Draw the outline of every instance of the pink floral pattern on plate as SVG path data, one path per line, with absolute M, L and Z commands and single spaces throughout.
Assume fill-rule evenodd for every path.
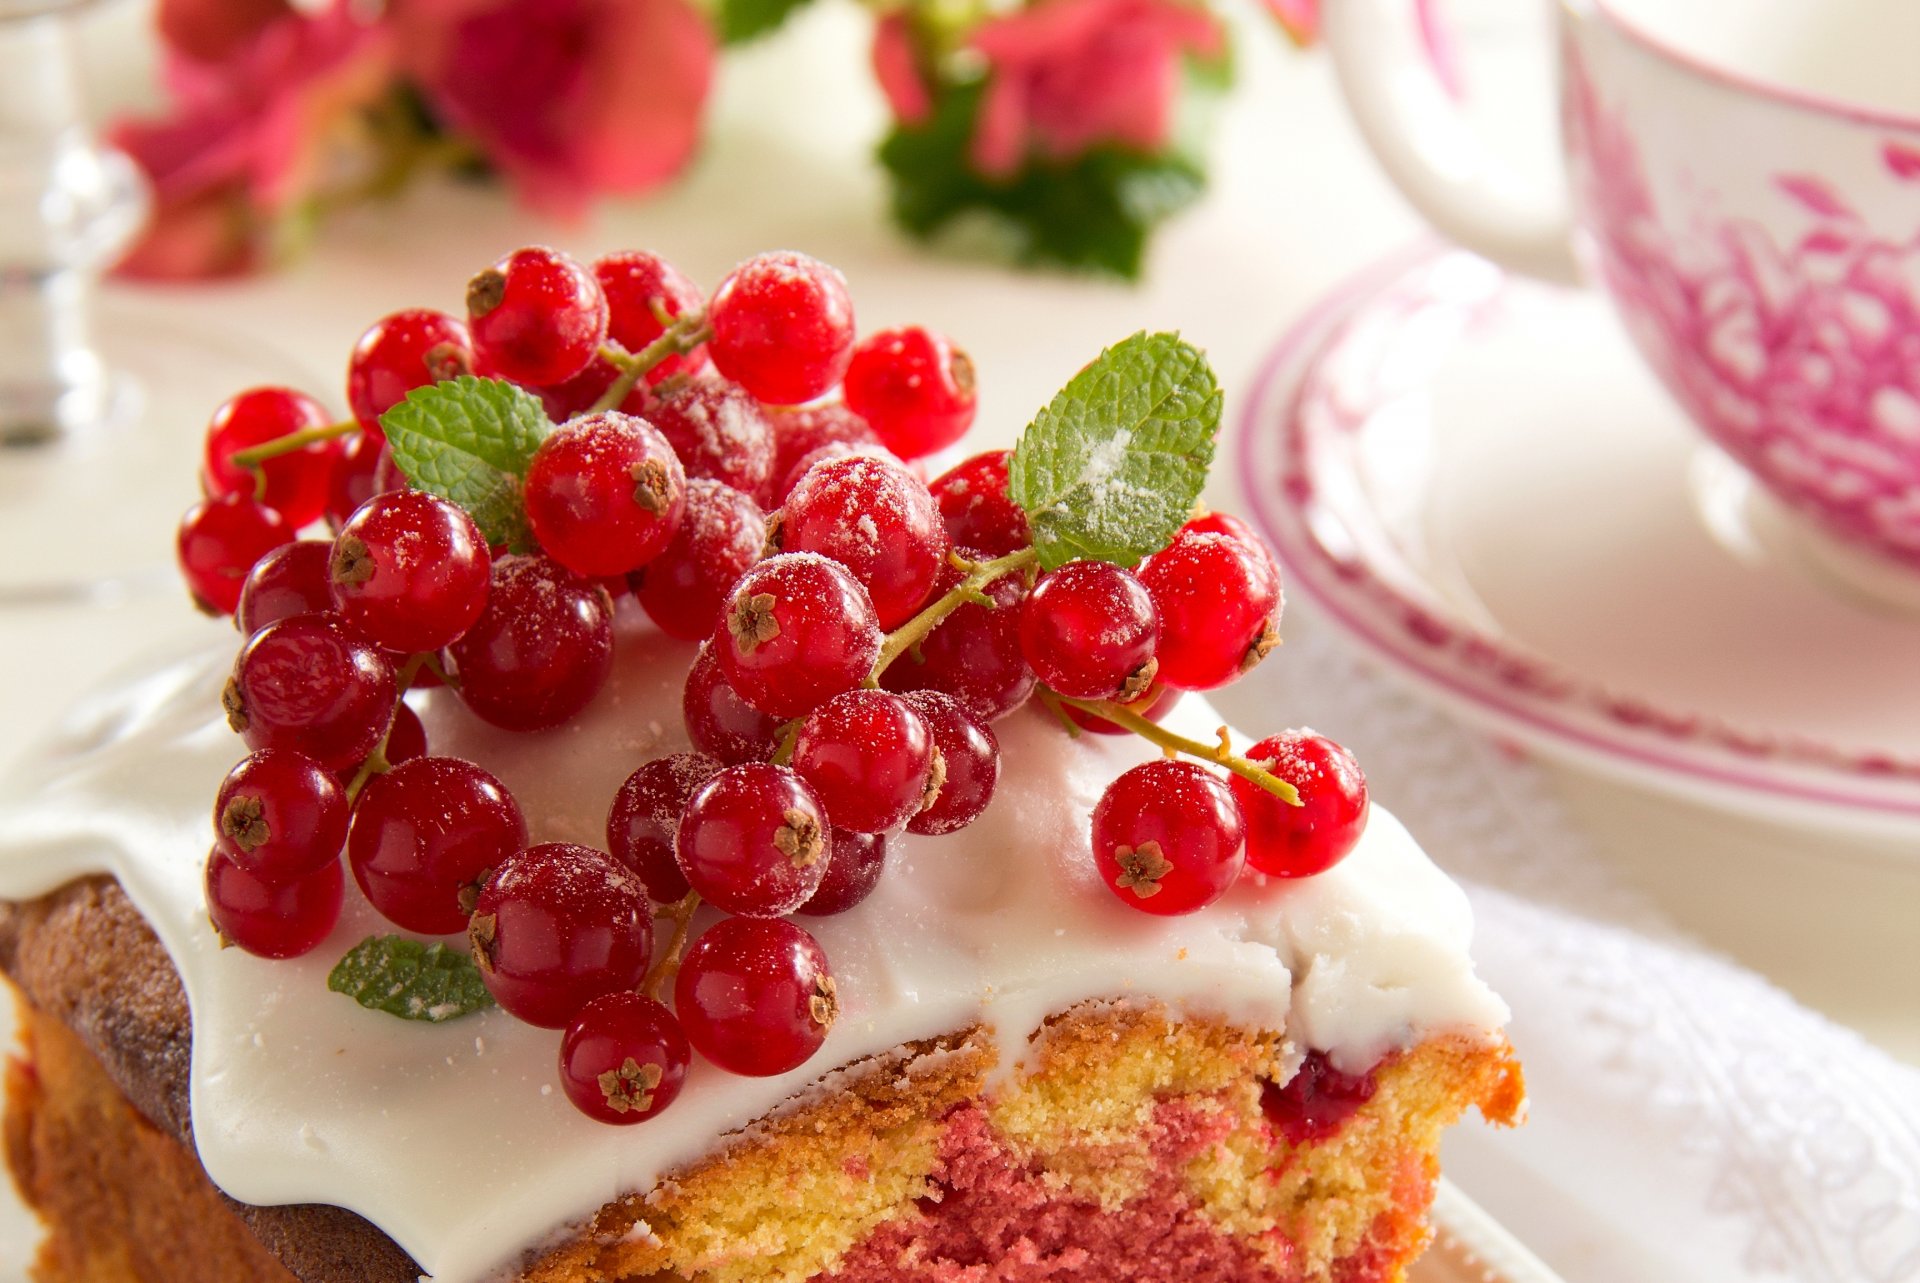
M 1569 51 L 1564 119 L 1575 192 L 1597 268 L 1642 352 L 1695 421 L 1781 500 L 1840 537 L 1920 569 L 1920 145 L 1893 137 L 1879 141 L 1884 181 L 1914 187 L 1915 227 L 1904 239 L 1878 233 L 1833 184 L 1815 173 L 1779 173 L 1772 178 L 1794 231 L 1784 237 L 1750 219 L 1722 217 L 1713 191 L 1701 189 L 1686 209 L 1659 208 L 1627 117 L 1600 100 L 1575 48 Z

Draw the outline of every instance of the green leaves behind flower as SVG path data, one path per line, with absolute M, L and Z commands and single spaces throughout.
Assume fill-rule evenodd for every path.
M 458 504 L 473 518 L 489 544 L 522 553 L 534 547 L 525 514 L 522 484 L 531 456 L 553 427 L 539 398 L 504 381 L 465 376 L 416 389 L 381 416 L 381 426 L 400 470 L 414 486 Z
M 723 44 L 732 45 L 747 42 L 769 33 L 781 26 L 791 15 L 805 4 L 808 0 L 719 0 L 715 20 L 716 28 Z
M 332 970 L 327 981 L 329 990 L 350 996 L 362 1006 L 410 1020 L 439 1023 L 496 1005 L 470 955 L 438 943 L 429 945 L 400 936 L 369 936 L 348 952 Z
M 1166 545 L 1189 516 L 1206 480 L 1222 410 L 1222 394 L 1204 354 L 1172 333 L 1140 333 L 1113 346 L 1073 377 L 1024 431 L 1009 464 L 1009 494 L 1029 516 L 1042 568 L 1050 569 L 1077 558 L 1106 560 L 1128 568 Z

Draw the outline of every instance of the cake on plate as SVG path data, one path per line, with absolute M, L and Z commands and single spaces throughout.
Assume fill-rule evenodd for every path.
M 921 483 L 909 462 L 952 443 L 972 416 L 972 368 L 955 347 L 916 328 L 855 339 L 838 274 L 796 254 L 749 259 L 707 300 L 651 255 L 614 255 L 587 270 L 550 251 L 519 251 L 474 280 L 467 319 L 404 313 L 370 330 L 349 370 L 354 422 L 335 426 L 284 390 L 255 390 L 215 416 L 205 502 L 182 528 L 182 559 L 197 599 L 237 616 L 248 642 L 152 659 L 72 714 L 0 799 L 0 965 L 18 994 L 25 1049 L 7 1068 L 7 1162 L 47 1229 L 40 1280 L 647 1283 L 1092 1280 L 1379 1283 L 1400 1279 L 1427 1240 L 1439 1134 L 1467 1109 L 1512 1123 L 1524 1104 L 1501 1003 L 1473 973 L 1467 900 L 1366 790 L 1346 750 L 1304 730 L 1250 741 L 1222 726 L 1203 698 L 1272 650 L 1279 577 L 1244 525 L 1195 508 L 1219 403 L 1203 359 L 1172 336 L 1136 336 L 1081 371 L 1020 441 Z

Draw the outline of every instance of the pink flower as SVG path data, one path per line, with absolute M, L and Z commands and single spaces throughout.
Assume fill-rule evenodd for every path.
M 344 3 L 312 18 L 286 11 L 241 36 L 238 27 L 225 33 L 233 42 L 223 62 L 205 62 L 170 52 L 165 71 L 173 102 L 171 115 L 156 121 L 122 121 L 110 131 L 111 140 L 130 155 L 149 179 L 155 208 L 147 229 L 117 269 L 122 275 L 165 279 L 230 275 L 259 267 L 285 217 L 319 187 L 331 134 L 344 117 L 385 91 L 389 79 L 384 32 L 357 19 Z
M 701 13 L 686 0 L 404 0 L 393 7 L 409 69 L 426 101 L 445 126 L 468 139 L 515 184 L 527 202 L 557 215 L 576 215 L 596 194 L 644 192 L 674 177 L 694 155 L 715 59 L 715 36 Z
M 220 62 L 243 53 L 248 45 L 273 23 L 294 15 L 287 0 L 161 0 L 155 20 L 164 43 L 173 54 L 204 63 Z
M 909 16 L 905 10 L 896 10 L 881 16 L 876 25 L 872 56 L 873 70 L 895 118 L 903 124 L 916 125 L 927 119 L 932 109 L 931 92 L 921 69 L 914 43 Z
M 1215 58 L 1224 49 L 1219 22 L 1203 7 L 1178 0 L 1044 0 L 1038 5 L 983 24 L 969 42 L 990 64 L 971 148 L 972 163 L 986 177 L 1010 178 L 1035 154 L 1049 161 L 1069 161 L 1095 146 L 1109 143 L 1147 152 L 1160 150 L 1170 139 L 1186 53 Z

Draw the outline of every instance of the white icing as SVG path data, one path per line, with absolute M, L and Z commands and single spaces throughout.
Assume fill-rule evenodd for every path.
M 660 1117 L 632 1129 L 589 1122 L 553 1089 L 558 1035 L 492 1012 L 436 1026 L 402 1023 L 325 991 L 325 973 L 351 942 L 385 927 L 354 892 L 335 936 L 307 958 L 275 964 L 215 946 L 200 885 L 217 782 L 244 750 L 218 715 L 218 693 L 234 649 L 229 640 L 89 700 L 0 792 L 0 897 L 31 898 L 89 871 L 116 874 L 180 968 L 193 1016 L 192 1110 L 201 1161 L 222 1189 L 248 1203 L 327 1202 L 358 1210 L 386 1231 L 441 1283 L 484 1280 L 620 1193 L 644 1188 L 844 1062 L 985 1020 L 1014 1057 L 1047 1014 L 1086 999 L 1147 997 L 1289 1034 L 1354 1068 L 1430 1032 L 1497 1029 L 1507 1010 L 1472 972 L 1468 904 L 1389 813 L 1376 808 L 1360 848 L 1334 870 L 1306 882 L 1244 883 L 1203 913 L 1168 920 L 1125 908 L 1097 881 L 1086 846 L 1087 815 L 1107 781 L 1154 750 L 1135 737 L 1067 737 L 1033 710 L 996 724 L 1004 756 L 998 794 L 983 818 L 957 836 L 900 839 L 875 896 L 843 916 L 806 921 L 829 953 L 845 1008 L 821 1053 L 798 1071 L 765 1080 L 733 1077 L 696 1061 L 682 1097 Z M 519 797 L 534 837 L 602 844 L 605 810 L 621 779 L 645 758 L 682 747 L 678 695 L 692 650 L 625 620 L 615 680 L 584 715 L 554 732 L 514 736 L 479 725 L 446 692 L 417 694 L 433 751 L 472 757 L 496 772 Z M 1173 720 L 1209 740 L 1212 712 L 1190 696 Z

